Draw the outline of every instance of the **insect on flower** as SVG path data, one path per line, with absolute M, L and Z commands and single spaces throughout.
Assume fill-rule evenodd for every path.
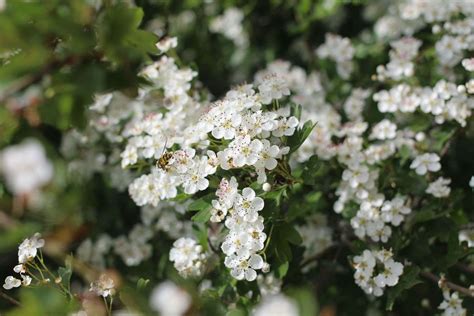
M 167 152 L 166 149 L 168 139 L 166 137 L 164 148 L 163 146 L 163 151 L 159 159 L 157 160 L 156 165 L 159 168 L 165 171 L 168 171 L 169 169 L 169 162 L 173 155 L 173 153 L 171 152 Z

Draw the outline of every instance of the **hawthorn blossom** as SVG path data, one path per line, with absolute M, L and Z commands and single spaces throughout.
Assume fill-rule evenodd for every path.
M 236 195 L 235 209 L 238 215 L 244 218 L 244 220 L 250 222 L 254 222 L 258 217 L 258 212 L 262 210 L 264 206 L 264 202 L 262 198 L 256 196 L 254 190 L 250 188 L 244 188 L 242 191 L 242 195 Z
M 28 238 L 27 238 L 19 245 L 18 252 L 18 262 L 21 264 L 25 263 L 35 258 L 39 249 L 43 247 L 45 243 L 40 234 L 39 233 L 35 233 L 32 237 Z
M 13 288 L 21 287 L 20 286 L 22 282 L 18 279 L 12 276 L 7 276 L 9 277 L 6 277 L 3 287 L 4 289 L 9 290 Z
M 426 193 L 428 193 L 438 198 L 446 197 L 449 196 L 451 190 L 449 186 L 452 180 L 441 177 L 435 181 L 429 184 L 428 188 L 426 189 Z
M 98 280 L 94 282 L 91 283 L 90 287 L 90 291 L 95 293 L 96 295 L 104 297 L 113 296 L 115 293 L 115 284 L 113 279 L 105 274 L 102 274 Z
M 183 237 L 175 241 L 169 255 L 170 261 L 174 263 L 174 266 L 182 277 L 187 277 L 191 276 L 193 277 L 201 275 L 203 271 L 206 258 L 207 257 L 203 250 L 202 246 L 198 244 L 195 240 L 191 238 L 187 238 Z
M 427 171 L 436 172 L 440 170 L 441 169 L 440 158 L 437 154 L 431 153 L 426 153 L 416 157 L 414 161 L 411 163 L 410 168 L 415 170 L 418 175 L 423 175 L 427 173 Z

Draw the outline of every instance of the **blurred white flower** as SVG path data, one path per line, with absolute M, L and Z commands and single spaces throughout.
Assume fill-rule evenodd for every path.
M 170 281 L 166 281 L 155 287 L 151 294 L 150 301 L 150 305 L 152 309 L 160 313 L 161 316 L 179 316 L 184 315 L 191 305 L 192 301 L 191 296 L 184 290 L 180 288 Z
M 4 175 L 7 186 L 15 195 L 30 193 L 34 191 L 49 182 L 53 176 L 53 166 L 47 158 L 43 146 L 36 140 L 32 139 L 28 139 L 21 144 L 8 147 L 0 152 L 0 172 Z

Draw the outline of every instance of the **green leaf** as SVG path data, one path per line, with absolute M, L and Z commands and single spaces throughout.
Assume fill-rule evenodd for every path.
M 204 223 L 208 222 L 211 217 L 211 209 L 210 204 L 208 208 L 202 209 L 191 218 L 192 220 L 193 221 L 199 223 Z
M 58 272 L 59 278 L 60 276 L 61 283 L 66 289 L 70 289 L 70 282 L 72 274 L 72 257 L 68 256 L 66 259 L 65 263 L 65 267 L 59 267 Z
M 281 226 L 281 231 L 284 231 L 286 239 L 289 242 L 295 245 L 299 245 L 302 244 L 303 241 L 301 236 L 297 230 L 291 225 L 287 223 L 286 223 Z
M 404 291 L 409 289 L 418 284 L 423 282 L 417 278 L 420 272 L 420 268 L 416 266 L 405 266 L 404 272 L 399 281 L 397 285 L 387 290 L 387 295 L 386 310 L 391 311 L 396 300 L 400 295 Z
M 188 211 L 199 211 L 210 208 L 212 207 L 211 202 L 204 198 L 199 198 L 191 203 L 188 207 Z
M 208 228 L 203 223 L 195 222 L 192 227 L 193 227 L 193 232 L 200 244 L 204 249 L 204 251 L 207 251 L 209 247 L 208 242 Z
M 304 142 L 310 134 L 314 128 L 316 124 L 312 124 L 314 123 L 310 120 L 306 122 L 305 123 L 301 129 L 297 129 L 293 135 L 289 137 L 287 143 L 290 148 L 289 154 L 290 154 L 296 151 Z
M 289 266 L 289 262 L 287 260 L 279 265 L 278 266 L 276 270 L 276 276 L 281 279 L 285 277 L 288 271 Z

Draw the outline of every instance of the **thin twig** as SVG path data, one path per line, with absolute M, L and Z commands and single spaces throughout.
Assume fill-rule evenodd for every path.
M 314 256 L 311 257 L 301 263 L 300 268 L 302 268 L 306 266 L 311 263 L 311 262 L 316 261 L 324 257 L 330 253 L 334 250 L 337 249 L 339 250 L 342 245 L 343 244 L 334 244 L 330 246 L 323 251 Z
M 470 297 L 474 297 L 474 291 L 471 290 L 462 286 L 458 285 L 454 283 L 443 279 L 430 272 L 426 271 L 419 272 L 421 276 L 434 282 L 438 284 L 441 280 L 443 285 L 450 289 L 458 292 Z
M 467 264 L 457 263 L 455 266 L 461 270 L 468 273 L 474 274 L 474 268 L 473 266 L 465 265 Z
M 14 305 L 19 306 L 21 306 L 20 302 L 13 298 L 8 295 L 2 291 L 0 291 L 0 297 L 1 297 L 8 301 Z

